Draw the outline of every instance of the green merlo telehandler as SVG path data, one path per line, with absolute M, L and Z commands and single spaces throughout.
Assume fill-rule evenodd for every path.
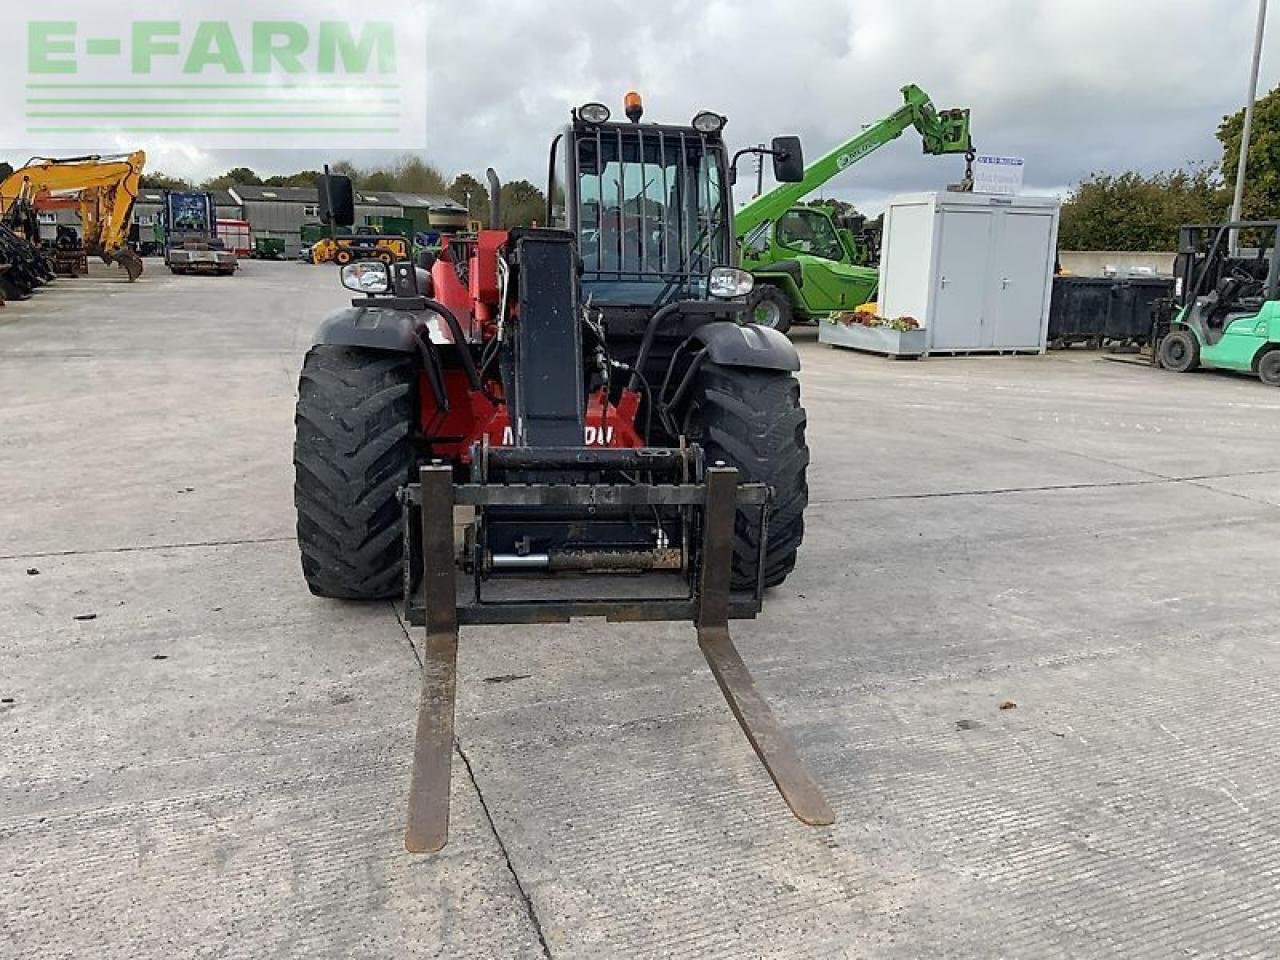
M 807 167 L 801 182 L 782 184 L 750 202 L 737 213 L 735 223 L 743 267 L 755 275 L 754 321 L 785 332 L 795 320 L 816 320 L 837 311 L 853 309 L 874 297 L 879 274 L 858 225 L 836 215 L 828 208 L 797 205 L 838 174 L 914 127 L 922 138 L 925 155 L 965 154 L 967 162 L 965 178 L 955 189 L 972 189 L 971 163 L 974 158 L 968 109 L 936 110 L 927 94 L 913 84 L 902 88 L 904 103 L 897 111 L 870 125 Z

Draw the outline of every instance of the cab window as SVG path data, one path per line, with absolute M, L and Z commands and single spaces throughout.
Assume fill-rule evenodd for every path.
M 806 210 L 790 210 L 779 219 L 775 234 L 778 244 L 792 251 L 833 260 L 841 260 L 843 251 L 837 235 L 828 217 L 816 211 Z

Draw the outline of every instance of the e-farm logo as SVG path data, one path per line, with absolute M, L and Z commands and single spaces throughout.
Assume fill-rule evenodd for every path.
M 12 109 L 0 112 L 0 147 L 37 149 L 99 145 L 105 150 L 161 139 L 196 148 L 373 148 L 418 149 L 425 147 L 426 45 L 424 0 L 380 0 L 358 13 L 356 4 L 331 0 L 224 0 L 217 4 L 179 0 L 134 18 L 113 16 L 99 0 L 57 4 L 55 13 L 32 11 L 18 30 L 5 31 L 0 46 L 0 79 Z

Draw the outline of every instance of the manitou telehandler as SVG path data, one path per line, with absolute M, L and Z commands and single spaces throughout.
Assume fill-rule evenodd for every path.
M 793 812 L 807 824 L 831 824 L 834 815 L 747 671 L 730 638 L 729 620 L 757 615 L 766 590 L 791 572 L 803 537 L 808 452 L 797 378 L 799 357 L 786 336 L 744 321 L 752 277 L 734 266 L 731 164 L 722 137 L 725 117 L 701 111 L 687 126 L 643 123 L 640 97 L 629 93 L 622 123 L 600 102 L 580 106 L 550 146 L 547 223 L 555 222 L 554 198 L 564 196 L 565 228 L 499 229 L 498 182 L 490 170 L 490 229 L 447 236 L 427 272 L 410 263 L 357 262 L 341 268 L 342 283 L 360 295 L 322 324 L 300 374 L 295 455 L 298 532 L 303 572 L 312 593 L 330 598 L 373 599 L 403 594 L 409 622 L 427 626 L 406 846 L 412 851 L 434 851 L 446 844 L 458 629 L 471 624 L 552 624 L 590 616 L 616 621 L 692 620 L 705 657 L 740 724 Z M 321 181 L 322 220 L 345 227 L 355 219 L 351 181 L 334 175 Z M 778 181 L 793 182 L 804 171 L 799 140 L 779 136 L 768 150 Z M 473 511 L 460 544 L 454 540 L 455 506 Z
M 1200 367 L 1252 373 L 1271 386 L 1280 386 L 1280 259 L 1276 255 L 1280 234 L 1280 220 L 1182 227 L 1175 269 L 1175 298 L 1157 305 L 1153 345 L 1153 362 L 1173 372 L 1190 372 Z

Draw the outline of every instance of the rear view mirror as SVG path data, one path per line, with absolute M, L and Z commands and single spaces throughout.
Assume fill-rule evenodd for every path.
M 774 179 L 780 183 L 794 183 L 802 181 L 804 177 L 804 164 L 802 146 L 799 137 L 793 136 L 774 137 L 772 141 Z
M 326 173 L 317 180 L 317 187 L 319 191 L 319 213 L 321 222 L 326 225 L 344 227 L 351 227 L 355 221 L 355 205 L 354 186 L 350 177 Z

